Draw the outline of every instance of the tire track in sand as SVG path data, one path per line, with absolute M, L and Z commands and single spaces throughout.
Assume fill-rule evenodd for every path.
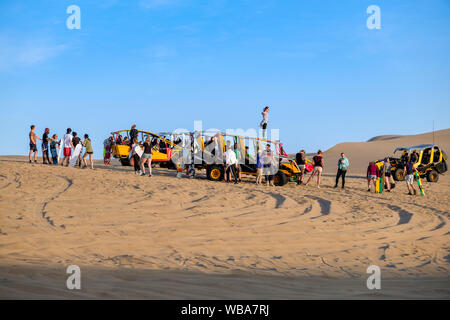
M 54 221 L 52 220 L 50 216 L 47 215 L 47 207 L 50 203 L 58 198 L 68 190 L 73 184 L 73 180 L 63 176 L 57 176 L 67 181 L 68 185 L 60 192 L 59 192 L 48 200 L 44 202 L 42 206 L 41 213 L 42 218 L 46 220 L 52 227 L 55 227 Z M 62 225 L 58 227 L 65 229 L 65 227 L 66 226 Z

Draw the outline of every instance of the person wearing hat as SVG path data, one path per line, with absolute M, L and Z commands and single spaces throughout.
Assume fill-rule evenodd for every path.
M 49 157 L 48 146 L 49 140 L 49 135 L 50 129 L 48 128 L 46 128 L 44 133 L 42 137 L 42 150 L 43 160 L 43 164 L 51 164 Z

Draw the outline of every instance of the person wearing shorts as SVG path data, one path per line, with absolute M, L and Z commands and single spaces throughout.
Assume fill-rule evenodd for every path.
M 84 164 L 83 168 L 87 167 L 86 157 L 89 156 L 90 163 L 91 169 L 94 169 L 93 164 L 93 150 L 90 138 L 89 138 L 88 134 L 85 134 L 84 137 L 83 145 L 85 148 L 85 153 L 82 158 L 83 164 Z
M 268 117 L 269 107 L 267 106 L 263 109 L 262 113 L 263 119 L 260 124 L 260 126 L 262 129 L 262 137 L 265 138 L 266 136 L 266 132 L 268 124 Z
M 297 179 L 297 185 L 301 185 L 303 180 L 303 178 L 305 171 L 306 158 L 305 157 L 305 150 L 301 150 L 300 152 L 296 154 L 296 162 L 298 166 L 300 171 L 300 175 Z
M 141 165 L 141 171 L 142 171 L 141 175 L 145 176 L 145 163 L 147 163 L 149 171 L 149 177 L 153 176 L 152 175 L 152 169 L 151 165 L 152 159 L 152 146 L 151 141 L 149 136 L 147 135 L 145 140 L 143 144 L 144 150 L 144 152 L 142 156 Z
M 261 186 L 263 174 L 263 165 L 261 161 L 261 157 L 262 153 L 260 150 L 258 150 L 256 158 L 257 158 L 256 161 L 256 184 Z
M 391 166 L 389 157 L 386 157 L 384 160 L 383 164 L 384 176 L 384 180 L 383 182 L 386 187 L 386 191 L 389 192 L 391 192 L 391 180 L 390 182 L 391 176 Z
M 317 174 L 317 188 L 320 188 L 321 177 L 324 165 L 323 156 L 323 154 L 321 150 L 318 150 L 317 155 L 313 157 L 313 160 L 314 168 L 306 184 L 304 185 L 308 185 L 310 181 L 311 181 L 315 174 Z
M 371 182 L 373 182 L 374 188 L 376 192 L 376 181 L 380 174 L 379 170 L 375 162 L 370 162 L 368 167 L 367 170 L 368 191 L 369 193 L 371 190 L 370 188 Z
M 30 149 L 29 154 L 29 163 L 32 163 L 32 156 L 34 152 L 34 163 L 37 163 L 37 148 L 36 143 L 38 138 L 40 140 L 42 139 L 38 137 L 35 132 L 35 125 L 31 125 L 30 128 L 31 129 L 29 133 L 29 145 Z
M 418 193 L 417 192 L 414 186 L 414 174 L 415 170 L 414 166 L 414 162 L 410 161 L 407 161 L 404 167 L 404 171 L 406 184 L 408 189 L 408 195 L 412 195 L 412 194 L 416 195 Z
M 59 149 L 60 148 L 58 140 L 58 137 L 55 133 L 50 139 L 50 149 L 53 166 L 54 165 L 58 164 L 58 158 L 57 149 Z
M 71 152 L 71 148 L 74 148 L 73 143 L 72 141 L 73 137 L 71 133 L 72 132 L 71 128 L 68 128 L 63 138 L 63 152 L 64 158 L 60 165 L 63 165 L 68 166 L 70 160 Z

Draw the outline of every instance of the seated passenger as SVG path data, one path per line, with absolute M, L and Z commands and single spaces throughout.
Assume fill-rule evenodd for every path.
M 403 161 L 405 164 L 408 160 L 408 152 L 406 151 L 404 151 L 400 159 L 402 163 Z

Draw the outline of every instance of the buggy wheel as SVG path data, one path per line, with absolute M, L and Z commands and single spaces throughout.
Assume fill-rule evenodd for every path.
M 433 169 L 434 170 L 431 170 L 427 173 L 426 178 L 428 182 L 437 182 L 439 179 L 439 175 L 437 171 Z
M 404 170 L 400 168 L 397 168 L 394 173 L 393 177 L 395 181 L 403 181 L 405 178 L 404 174 Z
M 285 185 L 288 181 L 288 178 L 284 172 L 278 171 L 274 176 L 274 184 L 277 186 L 281 186 Z
M 219 181 L 223 180 L 224 176 L 224 168 L 218 165 L 213 165 L 207 168 L 207 178 L 210 180 L 215 181 Z
M 127 158 L 120 158 L 119 160 L 123 167 L 124 166 L 130 166 L 133 164 L 131 164 L 129 159 Z

